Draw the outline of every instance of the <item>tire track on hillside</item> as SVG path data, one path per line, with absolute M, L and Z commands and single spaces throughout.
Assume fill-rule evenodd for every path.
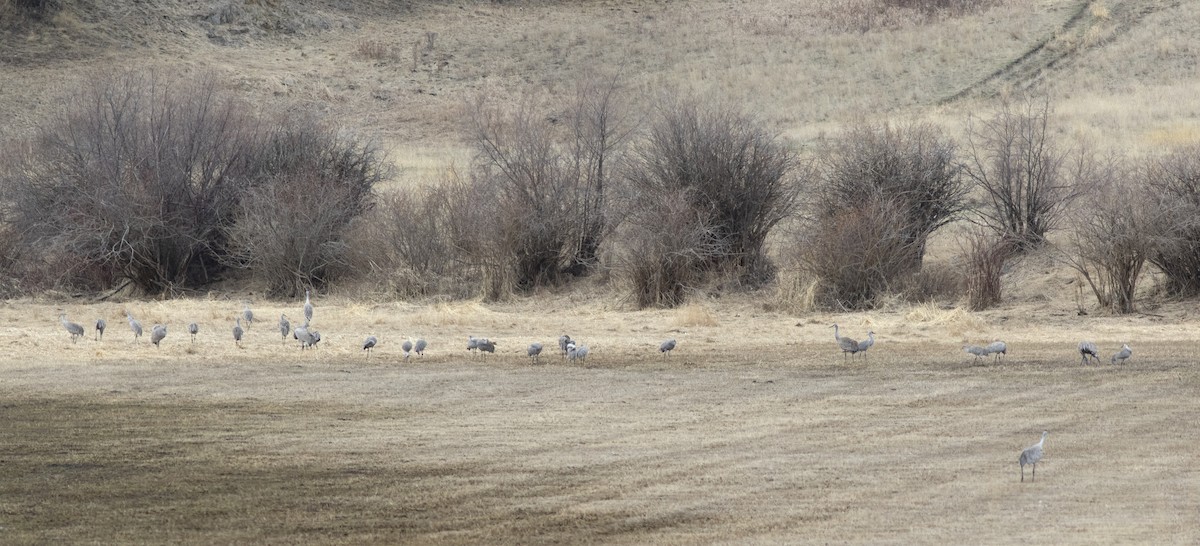
M 1108 11 L 1107 16 L 1099 17 L 1093 13 L 1090 0 L 1081 0 L 1068 20 L 1055 31 L 1044 37 L 1018 57 L 974 83 L 941 100 L 942 105 L 970 96 L 994 96 L 1005 88 L 1026 89 L 1037 83 L 1044 75 L 1085 50 L 1110 43 L 1125 34 L 1151 13 L 1181 6 L 1178 0 L 1169 4 L 1145 5 L 1137 1 L 1116 2 Z M 1086 33 L 1103 19 L 1111 19 L 1115 23 L 1111 32 L 1094 42 L 1085 45 Z M 1067 47 L 1052 47 L 1056 41 L 1073 44 Z

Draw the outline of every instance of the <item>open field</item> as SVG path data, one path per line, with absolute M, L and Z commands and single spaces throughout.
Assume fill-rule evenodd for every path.
M 570 311 L 549 296 L 537 305 L 371 306 L 319 301 L 314 323 L 328 333 L 316 351 L 280 346 L 273 319 L 253 327 L 243 349 L 234 348 L 228 329 L 236 303 L 189 301 L 131 306 L 142 318 L 167 321 L 173 330 L 159 351 L 144 341 L 135 346 L 114 305 L 69 307 L 73 317 L 105 314 L 112 325 L 104 340 L 69 344 L 66 332 L 48 319 L 30 328 L 25 317 L 55 314 L 56 307 L 27 303 L 0 310 L 0 416 L 0 542 L 78 541 L 524 543 L 986 542 L 995 543 L 1195 542 L 1200 539 L 1200 476 L 1197 325 L 1181 307 L 1169 317 L 1089 318 L 1044 312 L 1033 318 L 932 309 L 794 318 L 743 300 L 675 311 Z M 564 329 L 594 349 L 586 365 L 568 365 L 552 355 L 534 367 L 523 357 L 523 346 L 536 339 L 549 344 Z M 828 324 L 835 320 L 856 336 L 871 327 L 880 336 L 868 359 L 849 364 L 836 352 Z M 1090 333 L 1107 354 L 1127 340 L 1136 352 L 1127 366 L 1080 366 L 1073 344 Z M 1005 363 L 975 363 L 957 348 L 964 341 L 987 341 L 1002 335 L 1013 349 Z M 1016 458 L 1044 430 L 1051 431 L 1036 483 L 1020 483 Z M 461 345 L 468 332 L 500 340 L 497 356 L 472 360 Z M 412 333 L 431 340 L 428 356 L 400 362 L 398 337 Z M 204 319 L 197 351 L 180 332 L 189 315 Z M 367 360 L 354 346 L 369 332 L 382 336 L 379 353 Z M 669 362 L 653 352 L 659 338 L 681 340 Z M 264 317 L 282 310 L 262 303 L 256 313 Z

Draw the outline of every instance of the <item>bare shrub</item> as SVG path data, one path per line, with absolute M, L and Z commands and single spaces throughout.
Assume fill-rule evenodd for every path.
M 997 236 L 992 232 L 979 229 L 970 232 L 959 241 L 965 263 L 964 288 L 968 298 L 970 309 L 977 311 L 987 309 L 999 303 L 1002 295 L 1002 276 L 1005 263 L 1013 252 L 1013 246 L 1009 240 Z
M 1160 214 L 1153 230 L 1159 242 L 1148 260 L 1164 273 L 1168 292 L 1175 295 L 1188 296 L 1200 294 L 1200 145 L 1192 145 L 1176 150 L 1161 158 L 1156 159 L 1149 164 L 1147 182 Z
M 254 277 L 264 282 L 272 296 L 296 296 L 308 287 L 326 284 L 344 262 L 347 253 L 345 235 L 350 223 L 372 207 L 373 186 L 390 174 L 378 148 L 372 144 L 307 118 L 286 118 L 271 133 L 259 162 L 268 172 L 259 183 L 251 187 L 240 202 L 237 220 L 228 230 L 229 252 L 224 261 L 249 270 Z
M 1011 241 L 1021 251 L 1041 246 L 1050 230 L 1056 227 L 1066 211 L 1081 190 L 1079 164 L 1070 162 L 1071 152 L 1056 141 L 1050 127 L 1052 112 L 1047 97 L 1040 100 L 1025 96 L 1013 101 L 1005 100 L 989 120 L 969 120 L 966 174 L 986 196 L 987 202 L 978 212 L 977 222 L 993 230 L 1000 236 Z
M 966 187 L 954 157 L 954 146 L 933 124 L 877 127 L 863 124 L 851 127 L 822 154 L 822 185 L 817 193 L 806 229 L 796 239 L 801 267 L 818 282 L 813 297 L 814 304 L 826 307 L 855 309 L 876 306 L 882 294 L 893 291 L 921 301 L 947 295 L 945 279 L 920 274 L 928 237 L 949 222 L 962 210 Z
M 1071 216 L 1073 227 L 1070 243 L 1065 252 L 1066 263 L 1078 272 L 1089 285 L 1101 307 L 1118 314 L 1134 312 L 1136 290 L 1145 264 L 1154 251 L 1157 239 L 1152 227 L 1160 221 L 1156 204 L 1144 187 L 1136 169 L 1125 158 L 1111 157 L 1090 164 L 1088 171 L 1095 182 Z
M 704 246 L 720 251 L 707 253 L 705 268 L 712 270 L 725 269 L 751 285 L 761 285 L 772 278 L 775 269 L 766 254 L 764 246 L 768 235 L 777 224 L 793 212 L 800 186 L 800 167 L 795 152 L 781 137 L 768 131 L 758 120 L 734 108 L 702 103 L 694 99 L 664 101 L 644 140 L 632 154 L 626 170 L 627 181 L 634 191 L 649 195 L 673 195 L 682 198 L 707 228 L 713 240 Z
M 253 161 L 259 135 L 257 123 L 243 106 L 221 94 L 213 77 L 174 80 L 147 73 L 127 73 L 93 80 L 72 98 L 64 114 L 46 124 L 8 181 L 12 210 L 9 218 L 24 238 L 24 247 L 45 257 L 47 252 L 58 252 L 70 265 L 59 272 L 66 277 L 84 278 L 80 271 L 105 270 L 101 277 L 125 277 L 147 292 L 158 292 L 180 286 L 195 286 L 211 280 L 222 269 L 219 258 L 225 250 L 225 228 L 232 219 L 242 190 L 262 166 Z
M 395 57 L 396 55 L 393 48 L 382 41 L 374 39 L 362 39 L 355 46 L 355 52 L 361 57 L 370 60 L 387 60 Z

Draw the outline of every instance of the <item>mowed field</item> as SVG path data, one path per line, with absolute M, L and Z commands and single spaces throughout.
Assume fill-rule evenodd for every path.
M 1009 310 L 976 315 L 932 308 L 796 318 L 747 299 L 670 311 L 562 311 L 603 305 L 570 306 L 550 295 L 534 303 L 487 306 L 472 303 L 426 306 L 319 301 L 313 323 L 325 338 L 313 352 L 283 343 L 274 324 L 280 311 L 299 316 L 299 305 L 256 304 L 259 317 L 240 350 L 229 333 L 237 302 L 185 300 L 171 302 L 69 306 L 76 321 L 106 315 L 111 325 L 104 340 L 70 344 L 52 305 L 19 302 L 0 309 L 0 528 L 5 543 L 83 542 L 732 543 L 858 542 L 863 543 L 961 542 L 1020 543 L 1196 542 L 1200 537 L 1198 326 L 1185 309 L 1171 317 L 1095 318 Z M 528 363 L 523 350 L 533 340 L 551 345 L 564 330 L 593 348 L 587 363 L 567 363 L 550 350 L 540 365 Z M 1073 345 L 1089 333 L 1107 355 L 1127 341 L 1136 351 L 1127 365 L 1081 366 Z M 855 337 L 872 328 L 879 339 L 867 358 L 848 362 L 837 352 L 829 325 L 834 320 Z M 120 314 L 127 308 L 146 323 L 167 322 L 171 331 L 159 350 L 143 339 L 136 345 Z M 1051 431 L 1036 482 L 1020 483 L 1017 456 L 1045 430 Z M 1003 363 L 975 361 L 959 346 L 999 337 L 1012 349 Z M 431 345 L 426 356 L 402 362 L 398 343 L 407 335 L 426 337 Z M 464 348 L 468 333 L 499 340 L 498 354 L 472 358 Z M 661 359 L 654 347 L 666 336 L 680 339 L 676 354 Z M 357 348 L 368 333 L 382 337 L 378 352 L 369 358 Z M 203 329 L 194 346 L 182 331 L 191 319 Z

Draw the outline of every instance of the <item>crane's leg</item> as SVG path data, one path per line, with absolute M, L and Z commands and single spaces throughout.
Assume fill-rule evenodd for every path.
M 1021 482 L 1023 482 L 1024 481 L 1023 466 L 1022 464 L 1021 466 Z
M 1036 480 L 1036 463 L 1033 464 L 1031 482 Z

